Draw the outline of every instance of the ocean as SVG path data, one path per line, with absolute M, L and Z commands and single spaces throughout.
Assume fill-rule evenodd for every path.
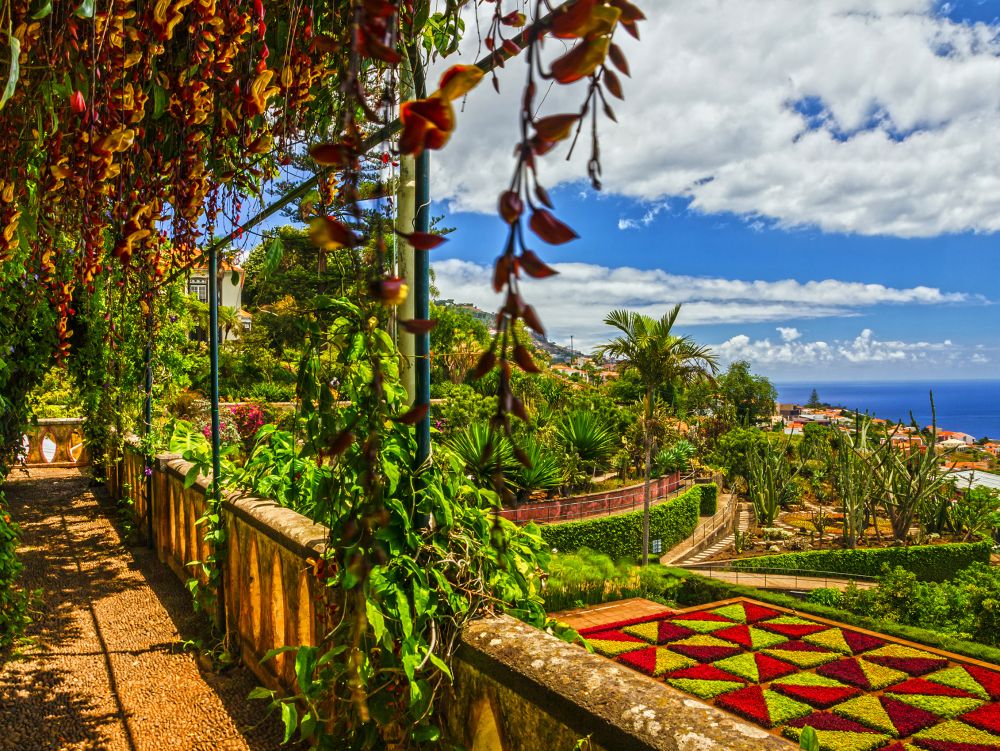
M 924 381 L 790 382 L 774 383 L 779 395 L 778 402 L 804 404 L 809 400 L 812 389 L 816 389 L 821 402 L 868 412 L 880 418 L 909 423 L 911 412 L 921 427 L 931 424 L 931 412 L 929 394 L 933 390 L 938 428 L 965 432 L 979 438 L 985 437 L 1000 438 L 1000 380 L 941 380 L 936 382 Z

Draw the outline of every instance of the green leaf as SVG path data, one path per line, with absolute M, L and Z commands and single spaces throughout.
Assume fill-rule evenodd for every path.
M 83 0 L 75 11 L 75 15 L 80 18 L 88 19 L 95 17 L 96 7 L 96 0 Z
M 441 733 L 438 727 L 431 725 L 427 725 L 414 730 L 412 736 L 414 741 L 423 742 L 434 742 L 439 740 Z
M 272 699 L 274 695 L 274 692 L 264 687 L 258 686 L 251 690 L 248 696 L 248 700 Z
M 45 18 L 50 15 L 53 9 L 52 6 L 52 0 L 44 0 L 41 6 L 31 17 L 32 20 L 40 20 Z
M 820 745 L 818 736 L 815 730 L 810 726 L 805 726 L 800 734 L 800 748 L 806 751 L 820 751 Z
M 315 647 L 300 647 L 296 655 L 295 670 L 298 684 L 303 694 L 307 694 L 311 683 L 313 670 L 315 663 Z
M 158 84 L 154 83 L 152 88 L 153 100 L 153 119 L 155 120 L 160 118 L 166 110 L 167 104 L 167 95 L 165 89 Z
M 8 33 L 8 37 L 11 53 L 10 65 L 6 85 L 0 100 L 0 108 L 1 110 L 8 100 L 13 96 L 19 77 L 20 70 L 19 66 L 20 42 L 13 34 Z
M 231 284 L 238 287 L 240 278 L 240 272 L 234 269 L 231 274 Z
M 262 663 L 270 660 L 282 653 L 297 649 L 296 646 L 287 645 L 269 650 L 261 659 Z
M 317 723 L 317 717 L 310 712 L 308 712 L 301 718 L 300 729 L 300 738 L 303 740 L 307 740 L 313 737 Z
M 290 740 L 298 724 L 298 712 L 293 702 L 282 702 L 281 709 L 281 717 L 285 730 L 282 745 L 287 744 Z
M 386 633 L 386 629 L 384 617 L 380 609 L 376 603 L 371 600 L 366 600 L 366 612 L 369 623 L 371 625 L 377 641 L 381 641 Z

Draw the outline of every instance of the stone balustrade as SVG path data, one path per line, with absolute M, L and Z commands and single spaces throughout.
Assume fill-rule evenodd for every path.
M 83 466 L 89 464 L 89 455 L 84 443 L 83 430 L 84 418 L 45 418 L 37 420 L 37 425 L 30 428 L 24 436 L 22 457 L 27 466 L 45 466 L 62 467 Z
M 503 615 L 474 622 L 464 632 L 452 666 L 455 680 L 444 696 L 445 740 L 475 751 L 572 751 L 583 738 L 590 741 L 578 747 L 594 751 L 774 751 L 791 748 L 784 740 L 678 692 L 668 686 Z M 324 632 L 322 586 L 313 575 L 310 560 L 323 551 L 328 529 L 271 501 L 229 494 L 222 505 L 229 547 L 216 595 L 216 620 L 225 619 L 243 660 L 269 688 L 295 690 L 294 657 L 288 653 L 262 663 L 267 651 L 285 645 L 316 644 Z M 190 465 L 172 454 L 155 457 L 147 478 L 144 459 L 129 447 L 108 482 L 113 494 L 132 498 L 137 532 L 151 538 L 160 559 L 185 581 L 203 572 L 189 562 L 206 560 L 212 551 L 204 536 L 205 525 L 196 524 L 206 508 L 206 478 L 184 487 Z

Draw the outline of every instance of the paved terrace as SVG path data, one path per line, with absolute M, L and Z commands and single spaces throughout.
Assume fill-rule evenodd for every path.
M 190 594 L 150 548 L 126 546 L 115 523 L 116 509 L 90 492 L 87 478 L 74 469 L 32 468 L 30 478 L 15 470 L 5 488 L 12 516 L 22 527 L 21 557 L 25 566 L 24 585 L 41 593 L 29 631 L 30 643 L 0 668 L 0 749 L 14 751 L 98 749 L 133 751 L 274 750 L 282 738 L 274 717 L 263 720 L 262 703 L 245 700 L 257 680 L 241 667 L 218 675 L 200 673 L 194 657 L 180 650 L 180 640 L 198 636 L 202 621 L 192 611 Z

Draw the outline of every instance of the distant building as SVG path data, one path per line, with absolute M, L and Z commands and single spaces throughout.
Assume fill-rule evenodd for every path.
M 784 404 L 778 403 L 776 406 L 778 416 L 785 421 L 789 421 L 798 417 L 801 413 L 802 409 L 799 405 L 791 404 Z
M 237 310 L 242 330 L 249 330 L 252 322 L 250 314 L 242 308 L 242 291 L 245 273 L 241 267 L 225 262 L 219 263 L 218 276 L 219 288 L 220 292 L 219 301 L 220 306 L 229 307 Z M 187 294 L 194 295 L 200 301 L 207 304 L 209 300 L 209 273 L 207 268 L 193 268 L 189 273 L 187 284 Z M 232 340 L 238 338 L 238 332 L 225 332 L 226 340 Z

